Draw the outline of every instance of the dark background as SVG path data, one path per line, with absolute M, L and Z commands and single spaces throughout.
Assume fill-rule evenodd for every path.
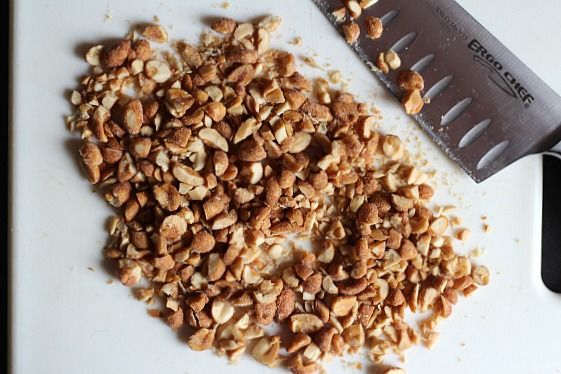
M 1 345 L 8 348 L 8 323 L 7 319 L 8 303 L 8 269 L 9 257 L 8 234 L 9 230 L 8 223 L 8 208 L 9 152 L 8 130 L 10 123 L 10 110 L 11 96 L 9 90 L 9 72 L 8 55 L 12 48 L 10 41 L 10 24 L 9 20 L 11 1 L 2 1 L 2 17 L 4 33 L 2 33 L 2 65 L 3 93 L 4 121 L 0 128 L 0 136 L 2 140 L 2 146 L 0 146 L 0 160 L 2 167 L 0 171 L 2 194 L 0 201 L 0 238 L 2 242 L 0 248 L 1 253 L 0 262 L 0 296 L 3 301 L 0 305 L 0 327 L 3 341 Z M 542 267 L 542 277 L 547 287 L 556 292 L 561 293 L 561 161 L 550 157 L 545 157 L 544 164 L 543 246 Z M 2 361 L 6 364 L 7 350 L 3 350 L 2 355 Z
M 9 75 L 8 64 L 8 55 L 11 48 L 9 44 L 9 3 L 13 0 L 1 2 L 0 15 L 4 31 L 1 35 L 1 46 L 2 86 L 3 120 L 0 126 L 0 136 L 2 141 L 0 144 L 0 176 L 2 183 L 0 184 L 2 193 L 0 200 L 0 250 L 1 254 L 0 259 L 0 324 L 0 331 L 2 338 L 0 344 L 4 347 L 8 347 L 8 326 L 7 319 L 8 303 L 7 299 L 8 281 L 8 254 L 9 250 L 8 243 L 8 169 L 8 151 L 9 147 L 8 136 L 8 130 L 10 122 L 9 105 L 10 100 L 8 80 Z M 7 362 L 7 350 L 3 348 L 0 358 L 1 362 Z

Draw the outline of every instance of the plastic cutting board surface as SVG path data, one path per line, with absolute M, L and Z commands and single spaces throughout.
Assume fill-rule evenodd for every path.
M 272 39 L 272 46 L 288 49 L 298 57 L 311 55 L 326 71 L 302 67 L 305 74 L 323 76 L 330 70 L 340 70 L 349 83 L 349 90 L 364 100 L 375 104 L 384 114 L 383 128 L 403 136 L 413 154 L 421 152 L 438 172 L 435 182 L 438 186 L 437 203 L 456 205 L 465 225 L 473 230 L 472 240 L 457 250 L 464 253 L 481 246 L 486 254 L 478 260 L 491 268 L 491 284 L 467 300 L 461 298 L 452 316 L 439 327 L 441 338 L 432 352 L 420 347 L 410 349 L 404 367 L 411 373 L 496 373 L 523 374 L 561 373 L 561 296 L 547 291 L 540 278 L 541 157 L 529 157 L 479 186 L 463 175 L 411 121 L 340 38 L 310 0 L 263 1 L 234 0 L 228 9 L 221 8 L 221 1 L 61 1 L 29 0 L 15 2 L 13 37 L 15 48 L 13 57 L 12 190 L 12 364 L 14 373 L 167 373 L 171 374 L 220 373 L 260 373 L 269 371 L 246 356 L 234 366 L 208 352 L 195 354 L 186 347 L 185 338 L 176 334 L 159 321 L 148 317 L 145 305 L 135 300 L 129 290 L 118 283 L 106 284 L 113 277 L 103 264 L 101 251 L 106 238 L 103 222 L 112 213 L 99 195 L 94 194 L 78 168 L 76 154 L 77 140 L 65 130 L 63 117 L 71 112 L 67 96 L 87 67 L 78 52 L 99 40 L 124 36 L 131 23 L 150 21 L 157 14 L 173 39 L 185 37 L 195 42 L 205 17 L 224 15 L 241 20 L 269 14 L 281 15 L 283 24 Z M 557 27 L 561 3 L 553 0 L 533 2 L 518 0 L 465 0 L 460 2 L 560 93 L 561 89 L 561 36 Z M 362 371 L 355 368 L 362 356 L 349 357 L 325 365 L 328 372 L 372 372 L 366 363 Z M 487 215 L 492 231 L 484 235 L 480 216 Z M 287 43 L 297 36 L 304 40 L 301 48 Z

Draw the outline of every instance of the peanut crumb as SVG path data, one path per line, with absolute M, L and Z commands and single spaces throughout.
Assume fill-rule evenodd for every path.
M 360 28 L 357 23 L 353 22 L 349 22 L 349 23 L 343 25 L 342 28 L 345 38 L 345 39 L 348 44 L 352 44 L 354 43 L 358 40 L 360 33 Z
M 403 95 L 402 100 L 402 104 L 407 114 L 416 114 L 420 113 L 425 103 L 424 102 L 421 95 L 419 90 L 407 90 Z
M 471 236 L 471 232 L 469 229 L 463 228 L 458 230 L 457 230 L 455 235 L 457 239 L 463 242 L 466 242 Z
M 378 39 L 382 36 L 383 30 L 383 25 L 381 19 L 373 16 L 367 16 L 365 19 L 364 24 L 366 31 L 367 37 L 371 39 Z
M 454 216 L 450 218 L 450 222 L 453 228 L 454 227 L 460 227 L 458 226 L 462 225 L 463 221 L 460 217 L 456 216 Z
M 476 259 L 482 257 L 485 253 L 484 249 L 478 247 L 470 251 L 469 256 L 472 258 Z
M 301 59 L 310 67 L 322 70 L 324 69 L 322 68 L 313 57 L 305 56 Z
M 150 317 L 155 318 L 160 318 L 162 314 L 160 310 L 156 309 L 148 309 L 147 311 Z
M 335 84 L 339 84 L 342 80 L 342 75 L 340 71 L 338 70 L 334 70 L 336 71 L 331 71 L 328 73 L 331 83 Z
M 296 46 L 302 46 L 303 44 L 303 39 L 300 37 L 294 37 L 291 42 L 291 44 L 295 45 Z

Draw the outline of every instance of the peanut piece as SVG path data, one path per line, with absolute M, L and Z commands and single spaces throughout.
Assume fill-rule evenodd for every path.
M 354 43 L 358 40 L 360 33 L 360 28 L 357 23 L 353 22 L 350 22 L 342 26 L 346 42 L 349 44 L 353 44 Z
M 406 90 L 403 95 L 401 102 L 404 107 L 407 114 L 416 114 L 420 113 L 425 103 L 423 99 L 419 90 Z
M 168 37 L 167 30 L 166 32 L 165 28 L 160 25 L 148 25 L 143 28 L 142 34 L 146 39 L 159 43 L 163 43 L 167 41 Z
M 383 26 L 382 22 L 379 18 L 372 16 L 367 16 L 364 21 L 367 37 L 371 39 L 379 39 L 381 36 L 383 32 Z

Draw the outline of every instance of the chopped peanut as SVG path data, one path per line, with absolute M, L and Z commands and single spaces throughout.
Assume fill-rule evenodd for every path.
M 358 24 L 354 22 L 350 22 L 342 26 L 343 31 L 345 36 L 345 40 L 346 40 L 348 44 L 352 44 L 358 40 L 360 33 L 360 28 Z
M 142 34 L 145 38 L 151 41 L 162 43 L 166 42 L 168 39 L 168 35 L 166 30 L 160 25 L 148 25 L 143 29 Z
M 401 64 L 401 60 L 398 54 L 394 51 L 392 50 L 388 50 L 384 55 L 385 61 L 391 70 L 396 70 L 400 68 Z
M 235 20 L 228 18 L 223 18 L 211 24 L 211 28 L 215 31 L 224 34 L 231 34 L 235 31 L 237 24 Z
M 382 52 L 377 55 L 375 62 L 375 65 L 378 70 L 384 74 L 388 74 L 390 70 L 390 68 L 387 62 L 385 57 L 385 53 Z
M 423 99 L 419 90 L 408 90 L 404 92 L 402 99 L 402 104 L 404 107 L 407 114 L 416 114 L 420 113 L 425 103 Z
M 364 23 L 366 31 L 367 37 L 371 39 L 378 39 L 382 36 L 383 30 L 383 26 L 382 22 L 379 18 L 372 16 L 367 16 L 365 19 Z
M 414 71 L 410 70 L 403 70 L 398 74 L 397 81 L 399 87 L 403 90 L 415 90 L 422 91 L 424 88 L 424 80 L 422 76 L 418 73 Z

